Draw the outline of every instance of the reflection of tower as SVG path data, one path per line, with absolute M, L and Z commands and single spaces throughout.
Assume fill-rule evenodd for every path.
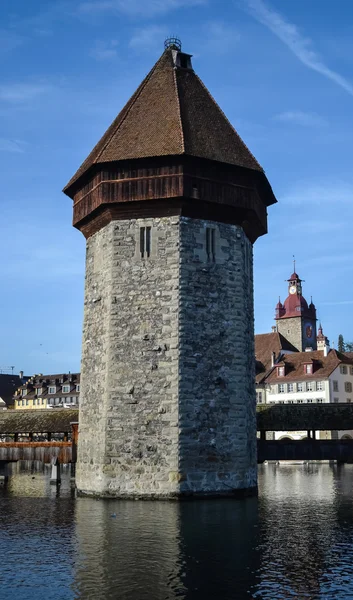
M 77 498 L 75 519 L 78 561 L 75 566 L 75 579 L 74 590 L 80 598 L 121 598 L 135 600 L 160 600 L 182 598 L 186 600 L 247 598 L 256 581 L 254 575 L 258 569 L 261 557 L 258 551 L 258 498 L 251 498 L 238 502 L 208 501 L 177 503 L 165 503 L 111 501 L 97 502 L 89 498 Z
M 122 497 L 141 496 L 177 496 L 185 494 L 226 494 L 256 492 L 257 480 L 256 441 L 256 408 L 254 382 L 253 292 L 252 246 L 256 239 L 267 232 L 267 207 L 276 201 L 265 174 L 194 71 L 190 55 L 182 52 L 179 40 L 168 40 L 163 54 L 64 190 L 74 201 L 74 224 L 87 237 L 85 304 L 81 379 L 80 425 L 76 483 L 81 492 Z
M 277 331 L 283 335 L 298 351 L 302 352 L 309 348 L 313 350 L 317 350 L 316 325 L 316 308 L 312 301 L 308 304 L 302 294 L 302 281 L 295 271 L 288 280 L 288 296 L 283 304 L 279 301 L 276 307 L 275 319 L 277 323 Z
M 145 502 L 141 503 L 118 501 L 97 502 L 89 498 L 78 498 L 76 505 L 75 524 L 76 522 L 77 556 L 81 557 L 75 567 L 75 589 L 77 597 L 97 599 L 114 598 L 161 600 L 167 598 L 184 597 L 185 589 L 182 578 L 185 567 L 180 540 L 180 503 L 161 502 L 155 503 Z

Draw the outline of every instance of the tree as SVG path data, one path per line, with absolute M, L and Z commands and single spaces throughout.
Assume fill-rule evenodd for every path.
M 348 352 L 353 352 L 353 343 L 351 342 L 345 342 L 345 351 Z
M 345 350 L 345 346 L 344 339 L 342 334 L 340 334 L 338 338 L 338 351 L 340 352 L 344 352 Z

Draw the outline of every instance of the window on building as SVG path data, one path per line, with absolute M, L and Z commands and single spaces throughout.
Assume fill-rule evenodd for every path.
M 44 402 L 44 398 L 41 399 L 41 404 L 44 405 L 45 401 Z
M 297 384 L 297 391 L 299 392 L 303 392 L 303 384 L 304 383 L 300 382 L 298 383 Z
M 323 403 L 323 399 L 322 398 L 318 398 L 317 401 L 317 403 Z
M 316 390 L 319 391 L 323 391 L 324 389 L 324 382 L 320 381 L 319 380 L 316 384 Z
M 22 388 L 21 393 L 22 396 L 26 396 L 27 393 L 27 389 L 23 389 Z
M 50 386 L 48 390 L 48 393 L 51 394 L 55 394 L 56 392 L 56 387 L 54 386 Z
M 284 393 L 285 391 L 285 385 L 283 384 L 279 384 L 278 387 L 278 393 Z
M 70 391 L 70 387 L 69 385 L 66 385 L 62 386 L 62 392 L 65 393 L 69 393 Z
M 343 374 L 347 374 L 347 366 L 343 365 L 341 365 L 340 368 L 340 373 Z
M 338 385 L 338 381 L 333 381 L 333 391 L 334 391 L 338 392 L 339 390 Z
M 306 385 L 306 391 L 315 391 L 315 382 L 307 382 Z
M 59 405 L 60 401 L 60 398 L 55 398 L 54 403 L 55 405 Z
M 350 382 L 345 382 L 344 386 L 345 388 L 345 392 L 351 393 L 352 391 L 352 383 Z
M 303 399 L 299 399 L 298 401 L 297 399 L 297 403 L 303 403 Z
M 305 364 L 304 367 L 304 372 L 307 374 L 312 374 L 313 370 L 313 366 L 311 362 L 310 364 Z
M 48 405 L 50 405 L 50 406 L 54 404 L 54 398 L 49 398 L 48 401 Z
M 40 396 L 42 393 L 42 388 L 37 388 L 36 391 L 37 396 Z
M 288 392 L 294 392 L 294 384 L 292 383 L 288 383 Z
M 311 399 L 307 399 L 307 403 L 311 403 L 314 401 Z
M 209 262 L 214 262 L 215 260 L 215 229 L 207 227 L 206 228 L 206 250 L 207 258 Z
M 76 384 L 76 392 L 80 392 L 80 384 Z
M 33 405 L 37 405 L 37 400 L 35 397 L 33 400 Z
M 141 258 L 149 258 L 151 253 L 151 227 L 149 226 L 147 227 L 141 227 L 140 230 L 140 250 Z
M 30 405 L 29 404 L 29 400 L 27 398 L 26 400 L 26 406 Z
M 284 376 L 285 374 L 285 367 L 283 366 L 279 366 L 278 368 L 277 366 L 278 376 Z
M 351 403 L 351 398 L 347 398 L 347 403 Z
M 338 403 L 339 402 L 339 398 L 334 397 L 336 398 L 334 398 L 334 403 Z
M 258 403 L 262 403 L 262 392 L 257 392 L 256 395 L 256 399 Z

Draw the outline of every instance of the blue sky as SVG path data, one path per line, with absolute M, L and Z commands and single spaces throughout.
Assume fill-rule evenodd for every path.
M 0 55 L 1 65 L 0 98 L 1 218 L 0 222 L 1 322 L 0 368 L 11 364 L 27 373 L 79 370 L 83 305 L 85 245 L 83 236 L 71 226 L 72 204 L 61 190 L 163 51 L 164 37 L 178 33 L 185 51 L 193 54 L 193 66 L 267 173 L 279 203 L 269 209 L 269 234 L 255 243 L 255 316 L 257 333 L 270 331 L 277 297 L 286 298 L 286 281 L 292 270 L 292 254 L 296 256 L 298 274 L 305 280 L 304 294 L 309 301 L 311 293 L 328 338 L 336 342 L 339 332 L 352 341 L 353 279 L 352 243 L 353 195 L 352 155 L 353 140 L 353 5 L 351 0 L 298 0 L 291 2 L 276 0 L 145 0 L 2 0 L 0 10 Z

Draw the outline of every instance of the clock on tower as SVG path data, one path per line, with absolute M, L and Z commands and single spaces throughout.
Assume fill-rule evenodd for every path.
M 276 311 L 277 331 L 283 335 L 298 351 L 304 351 L 309 348 L 316 350 L 317 346 L 316 337 L 316 309 L 313 303 L 308 304 L 302 294 L 302 281 L 294 269 L 294 271 L 288 280 L 288 296 L 283 304 L 279 301 L 276 307 Z

